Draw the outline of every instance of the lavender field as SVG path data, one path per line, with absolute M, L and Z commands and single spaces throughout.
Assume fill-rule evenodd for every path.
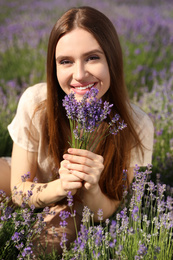
M 172 229 L 170 222 L 172 211 L 172 201 L 170 195 L 165 202 L 162 195 L 166 189 L 171 196 L 173 192 L 173 7 L 172 0 L 56 0 L 0 0 L 0 156 L 10 156 L 11 152 L 12 142 L 7 131 L 7 126 L 14 116 L 19 98 L 27 87 L 39 82 L 47 80 L 45 72 L 47 44 L 50 31 L 56 21 L 64 11 L 73 6 L 88 5 L 96 8 L 105 13 L 113 22 L 120 37 L 124 54 L 125 78 L 131 100 L 142 108 L 150 117 L 154 124 L 155 130 L 153 162 L 151 178 L 154 182 L 158 180 L 167 186 L 155 186 L 152 182 L 148 183 L 148 197 L 145 198 L 150 208 L 155 204 L 149 200 L 157 190 L 158 205 L 149 213 L 148 209 L 145 215 L 143 208 L 143 232 L 136 222 L 142 218 L 142 211 L 140 211 L 141 201 L 136 202 L 137 209 L 130 203 L 131 215 L 127 218 L 127 208 L 123 209 L 116 219 L 118 226 L 113 222 L 111 226 L 113 234 L 109 240 L 111 248 L 115 248 L 116 240 L 117 244 L 114 259 L 167 259 L 171 260 L 170 252 L 171 252 L 170 240 Z M 33 210 L 23 210 L 19 215 L 14 215 L 21 225 L 20 231 L 24 229 L 30 240 L 32 228 L 29 218 L 35 214 Z M 0 240 L 3 236 L 3 232 L 11 234 L 13 247 L 16 240 L 19 248 L 19 237 L 15 237 L 11 230 L 3 224 L 10 220 L 12 225 L 12 212 L 7 206 L 8 212 L 4 211 L 4 215 L 1 219 L 0 228 Z M 97 247 L 97 243 L 88 259 L 102 259 L 98 253 L 106 249 L 106 244 L 101 244 Z M 32 252 L 29 241 L 21 252 L 21 258 L 14 259 L 32 259 Z M 97 240 L 101 239 L 105 242 L 107 238 L 99 237 L 100 232 L 104 230 L 95 228 L 92 231 Z M 0 246 L 0 253 L 7 254 L 10 239 L 6 243 L 3 250 Z M 140 181 L 137 179 L 133 189 L 141 193 Z M 87 259 L 83 254 L 83 258 L 75 257 L 70 255 L 62 259 Z M 0 201 L 0 210 L 9 203 Z M 131 241 L 132 234 L 136 234 L 135 230 L 140 233 L 139 237 L 135 236 Z M 141 178 L 145 181 L 145 175 L 138 168 L 137 172 L 142 173 Z M 151 226 L 147 217 L 151 219 L 156 214 Z M 60 259 L 51 257 L 43 257 L 38 259 Z M 169 250 L 165 254 L 163 248 L 168 246 Z M 127 250 L 122 252 L 122 243 Z M 86 234 L 86 227 L 84 227 L 82 235 Z M 78 251 L 83 249 L 78 243 Z M 128 251 L 130 244 L 134 250 Z M 156 235 L 151 238 L 151 232 Z M 131 258 L 124 257 L 131 254 Z M 21 220 L 24 214 L 25 221 Z M 120 218 L 125 222 L 120 223 Z M 119 238 L 114 236 L 119 233 Z M 137 194 L 142 198 L 143 194 Z M 160 226 L 156 231 L 159 222 Z M 123 242 L 126 236 L 126 243 Z M 150 258 L 146 255 L 150 253 Z M 161 253 L 157 258 L 157 253 Z M 1 232 L 3 227 L 5 231 Z M 3 259 L 12 259 L 7 257 Z

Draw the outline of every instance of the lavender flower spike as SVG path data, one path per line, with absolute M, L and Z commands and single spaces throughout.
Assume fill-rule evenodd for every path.
M 73 206 L 73 197 L 71 193 L 71 191 L 69 191 L 67 196 L 68 206 L 71 207 Z

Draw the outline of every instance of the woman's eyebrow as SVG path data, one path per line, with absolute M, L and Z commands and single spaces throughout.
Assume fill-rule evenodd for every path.
M 102 50 L 98 49 L 94 49 L 90 51 L 83 54 L 83 56 L 86 56 L 97 53 L 102 54 L 104 54 Z
M 102 50 L 98 49 L 94 49 L 92 50 L 87 52 L 82 55 L 84 57 L 85 57 L 92 54 L 98 54 L 96 53 L 100 54 L 104 54 Z M 69 59 L 73 58 L 70 54 L 69 56 L 67 55 L 60 55 L 56 57 L 56 61 L 57 59 L 58 61 L 64 59 Z
M 69 59 L 73 57 L 65 55 L 61 55 L 56 57 L 56 61 L 64 60 L 65 59 Z

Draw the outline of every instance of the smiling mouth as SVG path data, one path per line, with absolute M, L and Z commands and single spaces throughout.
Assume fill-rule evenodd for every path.
M 74 88 L 80 90 L 90 89 L 92 87 L 96 85 L 96 83 L 91 83 L 93 84 L 89 84 L 84 86 L 71 86 Z

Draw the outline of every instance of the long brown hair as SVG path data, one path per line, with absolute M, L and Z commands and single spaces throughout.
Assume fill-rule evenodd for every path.
M 110 76 L 111 80 L 110 87 L 102 99 L 114 104 L 109 120 L 116 113 L 120 114 L 121 119 L 127 123 L 128 127 L 115 136 L 111 135 L 101 142 L 96 149 L 96 153 L 101 154 L 104 158 L 104 170 L 101 175 L 100 182 L 99 182 L 102 192 L 112 199 L 116 199 L 120 200 L 122 197 L 124 184 L 127 184 L 123 176 L 123 170 L 128 169 L 130 161 L 130 152 L 133 146 L 142 147 L 138 136 L 135 130 L 132 118 L 130 112 L 130 104 L 124 80 L 122 51 L 118 37 L 115 28 L 109 19 L 101 12 L 91 7 L 81 7 L 68 10 L 57 22 L 53 28 L 49 40 L 47 58 L 47 96 L 46 107 L 47 113 L 44 134 L 48 141 L 49 147 L 49 154 L 53 157 L 55 164 L 59 167 L 60 163 L 63 159 L 63 155 L 69 146 L 67 142 L 69 133 L 70 134 L 68 121 L 62 103 L 65 94 L 61 88 L 57 79 L 56 70 L 55 50 L 58 41 L 61 37 L 77 27 L 79 27 L 91 33 L 98 42 L 105 54 L 109 68 Z M 102 128 L 106 128 L 107 122 L 104 122 Z

